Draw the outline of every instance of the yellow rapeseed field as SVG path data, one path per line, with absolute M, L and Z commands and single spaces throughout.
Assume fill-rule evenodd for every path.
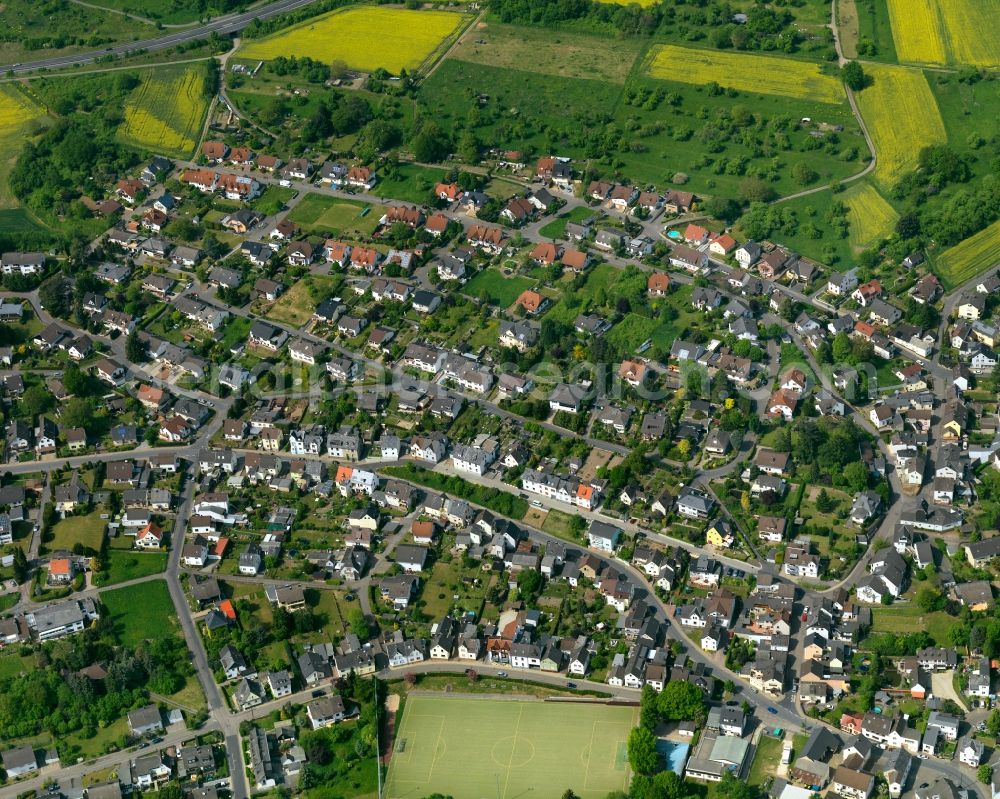
M 886 0 L 897 56 L 900 62 L 935 64 L 961 63 L 984 67 L 1000 66 L 1000 34 L 995 26 L 1000 9 L 1000 0 Z
M 146 72 L 142 83 L 129 97 L 124 110 L 125 120 L 117 132 L 124 141 L 152 151 L 169 155 L 190 156 L 200 136 L 201 127 L 207 107 L 207 100 L 203 94 L 203 74 L 193 67 L 178 71 L 173 69 L 153 70 Z
M 937 271 L 945 287 L 950 290 L 954 288 L 989 268 L 996 267 L 1000 260 L 1000 222 L 996 222 L 973 236 L 946 250 L 936 259 Z
M 934 97 L 922 72 L 904 67 L 870 64 L 864 66 L 874 83 L 856 94 L 859 109 L 874 143 L 877 159 L 875 178 L 882 187 L 890 187 L 904 175 L 916 167 L 919 151 L 928 145 L 947 142 L 946 130 Z
M 947 64 L 947 55 L 944 38 L 943 24 L 939 12 L 939 0 L 887 0 L 890 21 L 898 60 L 904 62 L 935 64 Z
M 850 226 L 850 242 L 853 247 L 862 249 L 874 243 L 884 236 L 890 234 L 899 215 L 896 211 L 873 186 L 867 183 L 863 183 L 844 192 L 842 199 L 848 208 L 848 219 Z
M 781 57 L 716 51 L 671 45 L 662 45 L 653 49 L 645 71 L 653 78 L 701 85 L 712 82 L 741 91 L 777 95 L 828 103 L 841 103 L 845 98 L 844 88 L 837 78 L 823 74 L 817 65 Z
M 421 11 L 375 6 L 360 6 L 323 15 L 258 40 L 250 40 L 239 51 L 240 58 L 268 60 L 281 56 L 306 56 L 325 63 L 340 60 L 356 70 L 368 71 L 383 68 L 396 75 L 403 69 L 412 71 L 421 66 L 458 27 L 464 18 L 461 14 L 444 11 Z
M 985 67 L 1000 67 L 1000 31 L 997 26 L 997 20 L 1000 15 L 1000 0 L 938 0 L 953 60 L 959 63 Z
M 20 93 L 16 89 L 0 86 L 0 136 L 6 136 L 15 131 L 19 131 L 28 122 L 43 115 L 43 111 Z

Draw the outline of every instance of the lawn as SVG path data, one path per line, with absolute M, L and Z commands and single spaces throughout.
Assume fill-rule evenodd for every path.
M 335 197 L 309 192 L 288 214 L 288 219 L 308 232 L 320 232 L 336 234 L 351 238 L 367 237 L 374 231 L 382 214 L 381 209 L 359 201 L 347 201 Z
M 949 291 L 982 272 L 997 265 L 1000 260 L 1000 222 L 996 222 L 973 236 L 944 251 L 935 259 L 936 271 L 945 287 Z
M 435 184 L 442 181 L 446 174 L 445 170 L 424 167 L 413 164 L 401 164 L 389 170 L 384 170 L 379 176 L 379 180 L 370 192 L 381 198 L 417 204 L 422 204 L 428 202 Z
M 15 654 L 14 650 L 12 650 L 0 655 L 0 680 L 18 675 L 34 668 L 36 664 L 34 655 L 22 656 Z
M 265 186 L 260 196 L 249 204 L 252 208 L 260 213 L 267 215 L 274 215 L 280 212 L 288 201 L 297 193 L 297 190 L 292 188 L 285 188 L 271 184 Z
M 934 97 L 922 72 L 910 68 L 871 64 L 866 67 L 874 82 L 856 95 L 858 107 L 867 125 L 876 149 L 877 163 L 874 175 L 881 187 L 890 188 L 902 177 L 916 168 L 919 151 L 929 145 L 948 141 L 943 121 Z
M 954 625 L 954 618 L 943 611 L 925 613 L 915 604 L 904 606 L 872 609 L 873 618 L 872 633 L 909 633 L 926 631 L 938 646 L 951 646 L 950 630 Z
M 100 550 L 108 521 L 100 518 L 104 509 L 98 509 L 85 516 L 71 516 L 57 522 L 50 534 L 45 535 L 44 550 L 50 552 L 63 550 L 72 551 L 74 545 L 78 543 L 96 552 Z
M 465 18 L 460 14 L 444 11 L 421 11 L 373 6 L 360 6 L 319 16 L 261 39 L 248 41 L 240 48 L 239 57 L 249 59 L 271 60 L 279 56 L 307 56 L 325 63 L 339 58 L 352 68 L 370 72 L 382 67 L 395 74 L 419 69 L 458 29 Z
M 505 277 L 498 268 L 490 267 L 476 274 L 463 288 L 463 293 L 471 297 L 478 298 L 486 297 L 488 301 L 503 308 L 511 307 L 522 292 L 535 286 L 535 280 L 522 276 Z
M 296 328 L 300 327 L 310 320 L 317 304 L 311 293 L 311 287 L 315 285 L 319 288 L 336 283 L 336 278 L 321 276 L 312 276 L 295 283 L 274 303 L 267 313 L 267 317 Z
M 579 543 L 580 537 L 574 534 L 572 528 L 572 521 L 574 517 L 569 514 L 556 510 L 549 510 L 541 526 L 542 530 L 549 534 L 568 541 Z
M 594 210 L 586 206 L 577 206 L 567 213 L 560 215 L 555 219 L 540 228 L 539 233 L 542 237 L 550 239 L 565 239 L 566 233 L 566 226 L 568 222 L 572 222 L 581 223 L 596 216 Z
M 729 88 L 752 93 L 762 93 L 832 104 L 842 103 L 845 98 L 845 91 L 839 79 L 823 73 L 818 65 L 775 56 L 725 52 L 672 45 L 659 45 L 652 48 L 644 67 L 647 74 L 654 78 L 704 85 L 713 82 Z
M 574 78 L 601 79 L 611 83 L 624 84 L 629 73 L 642 48 L 642 40 L 638 38 L 616 39 L 613 49 L 606 47 L 606 39 L 595 35 L 541 27 L 515 26 L 492 21 L 475 30 L 475 35 L 467 35 L 448 57 L 503 68 L 525 69 L 540 74 Z
M 118 135 L 124 142 L 154 153 L 179 157 L 190 157 L 200 137 L 209 99 L 205 93 L 204 72 L 200 64 L 147 70 L 142 73 L 142 84 L 130 94 L 124 108 L 124 121 L 118 129 Z
M 491 575 L 474 570 L 463 574 L 461 558 L 454 558 L 449 561 L 439 560 L 434 563 L 431 574 L 423 588 L 421 598 L 424 602 L 423 612 L 432 618 L 437 619 L 452 611 L 456 618 L 467 611 L 472 611 L 478 619 L 482 607 L 487 585 Z M 462 579 L 465 575 L 478 580 L 478 584 L 464 583 Z
M 780 760 L 783 744 L 783 739 L 762 735 L 758 742 L 750 772 L 747 779 L 748 784 L 761 786 L 768 778 L 772 777 Z
M 875 243 L 882 238 L 891 234 L 894 226 L 899 217 L 898 213 L 870 183 L 863 182 L 847 190 L 841 198 L 848 208 L 848 219 L 850 226 L 850 244 L 859 251 Z
M 629 777 L 626 750 L 627 736 L 638 720 L 638 708 L 601 705 L 553 704 L 534 701 L 497 701 L 464 697 L 410 695 L 395 740 L 384 794 L 390 799 L 438 793 L 456 796 L 495 796 L 499 799 L 513 799 L 531 792 L 541 796 L 560 796 L 568 787 L 584 799 L 595 799 L 627 788 Z
M 112 549 L 108 551 L 107 562 L 107 580 L 103 581 L 101 585 L 111 585 L 163 572 L 166 568 L 168 555 L 164 552 L 148 552 L 117 550 Z
M 116 633 L 123 646 L 133 648 L 151 637 L 165 637 L 177 633 L 176 612 L 165 581 L 157 579 L 135 585 L 103 592 L 100 600 L 114 625 Z

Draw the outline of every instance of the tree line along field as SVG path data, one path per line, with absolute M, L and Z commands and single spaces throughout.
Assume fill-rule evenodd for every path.
M 978 233 L 941 253 L 936 259 L 936 271 L 946 289 L 951 290 L 980 273 L 1000 262 L 1000 222 L 996 222 Z
M 118 130 L 118 136 L 127 143 L 149 151 L 180 157 L 191 157 L 198 142 L 208 105 L 205 95 L 204 75 L 200 70 L 190 67 L 168 67 L 144 72 L 141 85 L 129 96 L 124 109 L 124 121 Z
M 95 5 L 128 13 L 169 25 L 182 25 L 233 12 L 244 6 L 239 0 L 186 0 L 100 0 Z
M 839 104 L 845 100 L 845 91 L 839 78 L 822 73 L 818 65 L 781 57 L 683 47 L 675 45 L 658 45 L 651 50 L 644 68 L 646 74 L 659 79 L 702 84 L 712 82 L 740 91 L 769 94 L 823 103 Z
M 361 6 L 331 12 L 293 26 L 261 39 L 248 41 L 239 50 L 238 57 L 257 60 L 270 60 L 280 56 L 308 57 L 326 63 L 340 59 L 352 68 L 368 72 L 381 68 L 395 74 L 417 70 L 434 55 L 451 36 L 455 35 L 467 17 L 458 13 L 434 10 L 420 11 L 374 6 Z
M 870 63 L 866 68 L 872 79 L 872 84 L 856 94 L 857 105 L 874 142 L 877 158 L 874 177 L 883 188 L 891 187 L 902 177 L 916 168 L 918 155 L 923 147 L 948 141 L 945 126 L 933 94 L 923 73 L 914 69 Z
M 45 119 L 45 110 L 32 101 L 14 86 L 0 86 L 0 231 L 21 235 L 36 233 L 45 236 L 45 231 L 27 210 L 19 206 L 16 198 L 12 196 L 8 182 L 8 176 L 15 163 L 23 144 L 30 135 L 34 127 Z
M 7 183 L 7 175 L 15 162 L 20 149 L 20 145 L 29 131 L 32 124 L 42 119 L 45 115 L 44 110 L 33 102 L 14 86 L 0 86 L 0 209 L 11 209 L 17 206 L 16 200 L 10 195 Z
M 995 27 L 1000 4 L 997 0 L 886 0 L 897 58 L 902 63 L 906 62 L 939 65 L 959 63 L 988 68 L 1000 65 L 1000 36 Z

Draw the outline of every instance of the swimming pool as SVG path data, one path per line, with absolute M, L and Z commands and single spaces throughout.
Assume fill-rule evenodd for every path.
M 689 744 L 660 739 L 657 742 L 657 750 L 663 757 L 668 768 L 679 776 L 683 776 L 684 769 L 690 748 Z
M 671 230 L 667 232 L 667 237 L 674 240 L 680 239 L 681 235 L 680 231 L 676 230 Z

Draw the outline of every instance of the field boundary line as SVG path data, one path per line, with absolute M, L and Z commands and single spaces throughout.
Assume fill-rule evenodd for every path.
M 425 718 L 434 718 L 438 719 L 439 723 L 438 733 L 435 740 L 435 744 L 433 754 L 429 768 L 427 777 L 424 781 L 425 785 L 430 783 L 434 769 L 439 758 L 439 753 L 443 732 L 445 725 L 445 718 L 442 714 L 441 716 L 427 714 Z
M 586 790 L 591 790 L 589 782 L 590 780 L 590 765 L 593 758 L 594 742 L 594 737 L 596 733 L 596 727 L 599 722 L 595 719 L 592 723 L 592 728 L 587 757 L 585 773 L 584 788 Z
M 516 748 L 518 737 L 518 732 L 524 707 L 522 704 L 519 708 L 518 717 L 513 735 L 513 741 L 511 749 L 511 753 L 508 762 L 507 771 L 505 777 L 504 790 L 500 799 L 506 799 L 508 792 L 509 780 L 512 768 L 514 757 L 516 753 Z

